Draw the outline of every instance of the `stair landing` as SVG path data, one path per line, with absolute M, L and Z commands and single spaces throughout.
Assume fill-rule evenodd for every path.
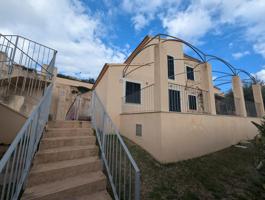
M 98 156 L 98 148 L 96 145 L 96 139 L 89 121 L 52 121 L 48 123 L 48 127 L 41 141 L 39 150 L 36 155 L 30 173 L 26 188 L 22 196 L 21 200 L 112 200 L 106 189 L 106 177 L 102 171 L 102 166 Z

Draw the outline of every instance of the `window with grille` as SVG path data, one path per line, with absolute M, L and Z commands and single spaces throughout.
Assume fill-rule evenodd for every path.
M 174 80 L 175 79 L 174 68 L 174 58 L 171 56 L 167 56 L 168 70 L 168 79 Z
M 187 79 L 190 80 L 194 80 L 194 69 L 190 67 L 187 66 L 186 69 L 187 75 Z
M 174 90 L 169 90 L 169 111 L 177 112 L 181 112 L 181 106 L 180 91 Z
M 126 81 L 126 89 L 125 94 L 126 96 L 125 101 L 126 103 L 130 103 L 141 104 L 141 84 L 132 82 Z
M 189 109 L 192 110 L 197 110 L 197 100 L 196 96 L 192 95 L 188 95 L 189 105 Z

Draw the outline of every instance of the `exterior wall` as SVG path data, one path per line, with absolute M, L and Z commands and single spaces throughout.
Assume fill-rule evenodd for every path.
M 11 144 L 13 140 L 16 136 L 19 130 L 20 130 L 27 119 L 26 117 L 15 111 L 2 104 L 0 104 L 0 114 L 1 112 L 0 119 L 0 128 L 1 126 L 0 135 L 0 145 L 1 143 L 6 144 Z
M 251 118 L 227 116 L 183 114 L 163 112 L 159 112 L 155 113 L 129 114 L 121 114 L 121 125 L 120 130 L 123 135 L 139 145 L 146 150 L 157 160 L 162 163 L 169 163 L 196 157 L 217 151 L 238 143 L 239 141 L 244 140 L 253 139 L 258 132 L 254 125 L 251 124 L 251 121 L 259 122 L 260 118 Z M 136 124 L 142 124 L 142 136 L 136 136 Z
M 70 107 L 74 101 L 78 93 L 78 91 L 77 87 L 81 86 L 82 87 L 86 87 L 84 88 L 90 89 L 92 88 L 92 84 L 80 82 L 81 81 L 76 81 L 62 78 L 56 77 L 54 84 L 52 97 L 52 101 L 50 110 L 50 114 L 53 120 L 65 120 L 66 115 Z
M 157 113 L 144 113 L 140 114 L 122 114 L 120 120 L 121 118 L 120 125 L 120 130 L 121 134 L 139 145 L 152 155 L 156 160 L 161 161 L 163 155 L 162 152 L 161 123 L 161 115 Z M 142 136 L 136 136 L 136 124 L 142 124 Z
M 120 121 L 120 115 L 122 112 L 123 97 L 125 96 L 125 85 L 126 81 L 129 81 L 141 83 L 141 87 L 143 88 L 152 84 L 154 80 L 153 76 L 154 70 L 152 66 L 143 67 L 138 69 L 134 71 L 124 78 L 122 77 L 122 73 L 125 65 L 111 64 L 98 84 L 95 89 L 99 97 L 116 126 L 119 127 Z M 130 104 L 126 104 L 128 111 L 132 110 L 139 105 Z M 134 70 L 137 66 L 131 66 L 129 70 Z

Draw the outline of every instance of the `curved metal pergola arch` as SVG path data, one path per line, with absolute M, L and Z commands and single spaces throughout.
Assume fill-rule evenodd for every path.
M 208 57 L 210 58 L 206 60 L 206 62 L 213 61 L 211 60 L 216 60 L 223 63 L 224 64 L 229 68 L 233 75 L 236 75 L 236 68 L 230 64 L 230 63 L 219 57 L 214 55 L 206 55 L 207 59 Z
M 140 65 L 136 68 L 126 73 L 128 69 L 131 65 L 131 63 L 137 55 L 146 49 L 152 46 L 157 45 L 157 43 L 151 44 L 149 43 L 158 38 L 160 42 L 161 37 L 171 38 L 169 39 L 165 39 L 161 42 L 163 43 L 171 41 L 175 42 L 179 42 L 184 44 L 190 48 L 198 55 L 200 59 L 197 59 L 202 63 L 197 64 L 196 67 L 197 67 L 202 64 L 204 64 L 210 61 L 216 60 L 224 64 L 232 73 L 230 74 L 231 73 L 221 72 L 230 76 L 236 76 L 240 74 L 240 73 L 244 73 L 246 75 L 255 83 L 257 82 L 255 77 L 253 76 L 248 72 L 242 69 L 235 68 L 234 66 L 227 61 L 217 56 L 209 54 L 206 54 L 198 48 L 186 41 L 176 37 L 167 34 L 163 34 L 159 33 L 153 37 L 146 43 L 144 47 L 140 49 L 133 55 L 131 60 L 126 64 L 123 70 L 123 77 L 142 67 L 149 66 L 150 66 L 150 63 L 154 63 L 155 62 L 149 62 L 149 63 Z M 212 72 L 218 72 L 216 71 L 212 70 L 214 71 Z
M 205 54 L 200 50 L 196 47 L 186 41 L 183 40 L 176 37 L 165 34 L 157 34 L 150 40 L 146 43 L 146 46 L 145 46 L 135 53 L 130 61 L 125 66 L 123 70 L 123 77 L 124 77 L 129 73 L 126 73 L 134 58 L 140 53 L 146 49 L 152 46 L 156 45 L 158 44 L 148 44 L 152 41 L 158 38 L 160 41 L 161 36 L 164 36 L 172 38 L 173 39 L 167 39 L 162 42 L 164 43 L 170 41 L 179 42 L 184 44 L 191 48 L 200 58 L 202 60 L 200 61 L 205 63 L 206 59 Z
M 220 80 L 220 79 L 233 76 L 233 75 L 228 74 L 230 75 L 225 75 L 217 77 L 214 79 L 212 80 L 215 81 Z
M 131 65 L 131 63 L 136 56 L 143 51 L 148 48 L 157 44 L 152 44 L 148 45 L 142 48 L 140 51 L 136 52 L 135 56 L 134 54 L 133 57 L 129 62 L 129 63 L 126 64 L 123 70 L 123 76 L 124 78 L 127 74 L 126 75 L 127 70 Z M 151 39 L 150 41 L 147 43 L 150 43 Z
M 257 82 L 256 78 L 250 73 L 242 69 L 235 69 L 237 70 L 236 75 L 240 75 L 238 74 L 242 73 L 248 76 L 255 85 Z

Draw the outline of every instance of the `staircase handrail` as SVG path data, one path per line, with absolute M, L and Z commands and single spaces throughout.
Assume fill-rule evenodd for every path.
M 103 104 L 95 91 L 93 91 L 92 95 L 92 126 L 96 132 L 96 136 L 98 141 L 102 159 L 105 167 L 115 200 L 128 199 L 140 200 L 140 189 L 141 185 L 140 178 L 140 170 L 137 165 L 120 134 L 118 129 L 107 112 Z M 135 175 L 133 180 L 131 175 L 132 171 L 131 166 Z M 122 183 L 121 183 L 120 179 L 124 180 L 122 187 L 120 187 Z M 127 188 L 126 184 L 129 184 L 129 188 Z M 122 156 L 123 153 L 123 158 L 121 158 Z M 134 186 L 134 189 L 131 188 Z
M 22 188 L 26 182 L 33 159 L 38 147 L 41 138 L 46 124 L 48 120 L 50 104 L 51 103 L 52 91 L 53 84 L 50 84 L 46 89 L 44 95 L 40 101 L 22 127 L 0 161 L 0 176 L 3 176 L 3 184 L 1 189 L 0 187 L 0 199 L 17 200 Z

